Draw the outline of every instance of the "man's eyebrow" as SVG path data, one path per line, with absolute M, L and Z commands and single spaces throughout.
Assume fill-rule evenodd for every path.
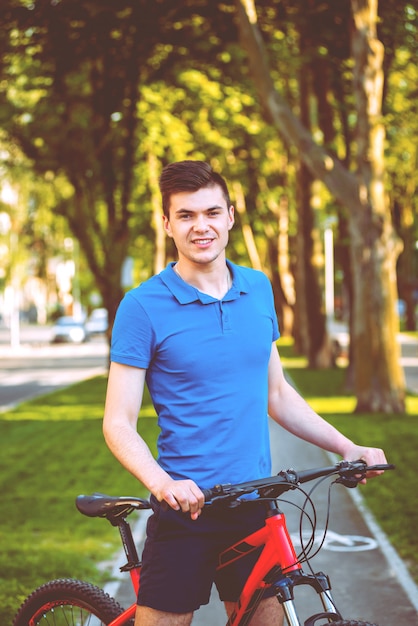
M 186 213 L 192 213 L 196 211 L 196 209 L 183 207 L 178 209 L 174 212 L 177 214 Z M 225 209 L 227 208 L 221 205 L 213 205 L 203 210 L 207 212 L 214 210 Z

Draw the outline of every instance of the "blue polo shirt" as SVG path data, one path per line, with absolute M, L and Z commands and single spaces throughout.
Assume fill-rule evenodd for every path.
M 272 344 L 279 335 L 270 282 L 263 273 L 227 262 L 233 278 L 229 292 L 220 300 L 201 292 L 183 281 L 170 264 L 160 273 L 126 294 L 118 309 L 112 335 L 111 360 L 122 364 L 147 369 L 146 380 L 157 413 L 160 430 L 158 441 L 158 463 L 175 479 L 192 478 L 200 487 L 209 487 L 222 482 L 239 482 L 269 476 L 271 470 L 267 415 L 268 365 Z

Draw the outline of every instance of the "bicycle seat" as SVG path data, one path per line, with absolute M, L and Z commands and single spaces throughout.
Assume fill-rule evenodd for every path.
M 110 521 L 127 517 L 131 513 L 135 510 L 150 509 L 150 504 L 148 500 L 135 497 L 117 497 L 99 493 L 95 493 L 91 495 L 79 495 L 76 499 L 76 508 L 83 514 L 90 517 L 99 517 L 106 518 Z

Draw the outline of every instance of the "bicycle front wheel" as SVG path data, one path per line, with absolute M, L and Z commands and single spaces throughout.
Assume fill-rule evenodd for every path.
M 89 583 L 71 579 L 59 579 L 47 583 L 41 586 L 32 593 L 21 606 L 12 625 L 15 626 L 94 626 L 106 626 L 123 612 L 122 607 L 112 598 L 101 589 Z M 125 626 L 133 626 L 133 620 L 129 620 Z

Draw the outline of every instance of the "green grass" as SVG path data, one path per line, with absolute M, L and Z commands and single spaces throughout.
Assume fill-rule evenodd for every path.
M 51 578 L 66 576 L 86 578 L 93 582 L 102 584 L 109 575 L 96 569 L 97 563 L 109 557 L 119 545 L 119 534 L 105 521 L 86 518 L 77 512 L 73 501 L 78 494 L 99 491 L 116 495 L 145 495 L 145 491 L 133 477 L 123 470 L 104 444 L 101 428 L 106 382 L 104 377 L 81 383 L 65 390 L 26 403 L 12 411 L 0 415 L 0 481 L 2 497 L 2 513 L 0 520 L 0 623 L 9 624 L 19 605 L 32 589 Z M 150 443 L 155 439 L 156 419 L 141 419 L 141 433 Z M 151 404 L 147 401 L 145 415 L 154 415 Z
M 101 428 L 106 382 L 105 377 L 99 377 L 24 404 L 12 411 L 0 415 L 0 480 L 2 499 L 0 522 L 0 623 L 9 624 L 20 603 L 36 586 L 52 578 L 65 576 L 82 577 L 101 585 L 110 575 L 97 569 L 97 563 L 108 559 L 119 546 L 119 535 L 105 520 L 92 520 L 80 515 L 73 504 L 77 494 L 98 491 L 119 495 L 145 495 L 140 485 L 115 460 L 104 444 Z M 286 369 L 298 388 L 314 408 L 356 442 L 384 447 L 390 461 L 397 465 L 397 470 L 369 483 L 362 491 L 367 503 L 401 555 L 407 562 L 413 575 L 418 581 L 418 541 L 415 530 L 418 524 L 418 500 L 415 471 L 418 442 L 418 397 L 408 396 L 407 414 L 399 416 L 352 414 L 355 403 L 354 398 L 344 392 L 344 370 L 308 371 L 305 360 L 294 356 L 291 343 L 280 341 L 280 350 Z M 139 430 L 154 451 L 157 428 L 155 416 L 149 397 L 145 396 Z

